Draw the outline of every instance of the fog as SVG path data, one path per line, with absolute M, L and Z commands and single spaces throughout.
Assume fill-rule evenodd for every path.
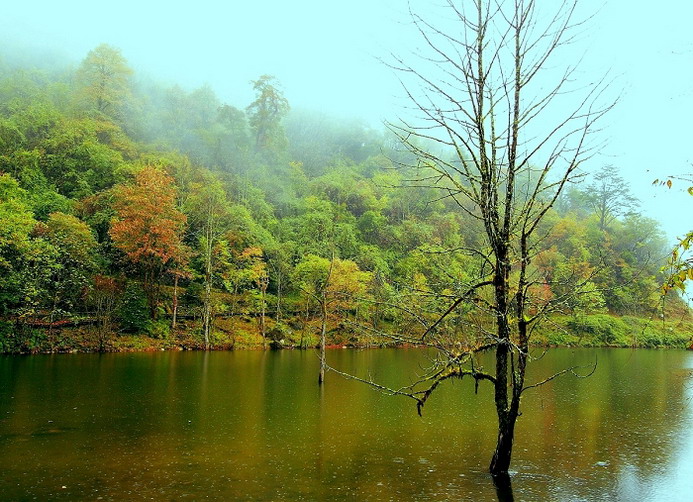
M 253 98 L 250 81 L 265 73 L 277 76 L 291 105 L 332 114 L 356 116 L 376 125 L 387 119 L 395 119 L 406 105 L 397 76 L 380 61 L 395 53 L 406 57 L 421 41 L 408 21 L 407 2 L 394 0 L 331 2 L 312 0 L 201 1 L 184 3 L 123 0 L 116 3 L 96 3 L 83 0 L 49 1 L 27 1 L 4 4 L 0 24 L 0 57 L 13 63 L 31 57 L 31 64 L 54 65 L 61 61 L 76 66 L 89 50 L 104 42 L 119 48 L 136 72 L 136 78 L 148 78 L 193 89 L 208 83 L 223 101 L 243 109 Z M 693 50 L 688 23 L 693 17 L 693 4 L 688 0 L 662 0 L 655 8 L 646 0 L 581 1 L 580 15 L 594 14 L 570 49 L 576 60 L 582 58 L 584 84 L 607 73 L 620 102 L 604 121 L 598 135 L 604 145 L 586 168 L 593 171 L 608 163 L 620 167 L 635 194 L 643 203 L 643 213 L 660 221 L 670 239 L 689 230 L 692 201 L 679 184 L 670 189 L 651 186 L 654 179 L 691 173 L 690 116 L 693 105 Z M 425 16 L 433 2 L 414 0 L 411 7 Z

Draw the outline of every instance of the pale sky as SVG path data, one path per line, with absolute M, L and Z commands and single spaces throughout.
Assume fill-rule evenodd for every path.
M 397 98 L 401 93 L 397 78 L 377 60 L 392 52 L 401 54 L 417 43 L 416 35 L 407 23 L 405 0 L 352 0 L 344 3 L 321 0 L 275 0 L 168 2 L 157 0 L 121 0 L 115 3 L 80 0 L 5 0 L 0 17 L 0 42 L 14 40 L 46 54 L 60 54 L 77 64 L 89 50 L 104 42 L 120 48 L 137 72 L 191 89 L 209 83 L 223 101 L 243 108 L 253 99 L 249 81 L 263 74 L 274 74 L 280 81 L 292 106 L 359 116 L 373 123 L 395 116 L 404 103 Z M 582 0 L 581 12 L 596 12 L 584 35 L 575 45 L 576 59 L 584 54 L 583 71 L 600 75 L 609 70 L 616 89 L 624 91 L 619 104 L 602 125 L 601 136 L 606 145 L 590 164 L 594 170 L 607 163 L 619 166 L 643 204 L 643 213 L 660 221 L 671 239 L 693 228 L 693 198 L 679 191 L 651 187 L 653 179 L 693 172 L 692 122 L 693 113 L 693 37 L 689 26 L 693 16 L 692 0 L 660 0 L 656 5 L 648 0 Z M 423 13 L 428 0 L 413 0 L 412 7 Z

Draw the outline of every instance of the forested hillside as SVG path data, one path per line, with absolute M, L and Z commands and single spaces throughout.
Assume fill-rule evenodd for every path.
M 360 122 L 291 108 L 278 81 L 265 74 L 253 81 L 254 102 L 234 106 L 221 101 L 210 86 L 192 90 L 166 86 L 136 75 L 117 49 L 103 44 L 90 52 L 76 68 L 45 70 L 0 63 L 0 351 L 16 352 L 164 347 L 223 348 L 269 344 L 311 346 L 323 328 L 332 344 L 388 343 L 380 334 L 423 333 L 473 279 L 484 259 L 481 227 L 451 199 L 430 188 L 410 187 L 418 163 L 385 128 L 378 131 Z M 548 343 L 687 345 L 690 309 L 671 291 L 663 299 L 661 270 L 670 250 L 656 222 L 641 215 L 618 169 L 610 166 L 584 166 L 597 174 L 568 189 L 542 224 L 540 252 L 531 259 L 534 310 L 550 320 L 540 341 Z M 444 321 L 444 329 L 464 335 L 466 319 L 478 315 L 473 302 L 460 304 Z

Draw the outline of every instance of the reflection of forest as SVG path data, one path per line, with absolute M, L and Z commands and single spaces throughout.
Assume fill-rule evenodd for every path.
M 312 352 L 276 352 L 128 354 L 0 358 L 0 445 L 2 449 L 0 490 L 9 497 L 49 498 L 65 485 L 66 495 L 125 496 L 237 498 L 286 500 L 305 499 L 431 499 L 512 500 L 512 490 L 499 490 L 486 473 L 495 438 L 495 416 L 489 389 L 482 385 L 476 397 L 471 382 L 450 382 L 429 402 L 422 418 L 417 417 L 413 401 L 384 396 L 363 385 L 330 374 L 322 391 L 316 386 L 317 359 Z M 677 434 L 686 419 L 685 366 L 689 353 L 672 351 L 578 350 L 554 350 L 531 367 L 529 378 L 533 382 L 574 363 L 598 361 L 597 372 L 587 380 L 567 376 L 526 394 L 515 447 L 512 482 L 516 500 L 582 499 L 629 489 L 661 475 L 677 453 Z M 333 365 L 395 385 L 408 383 L 426 359 L 419 350 L 376 350 L 372 351 L 332 351 L 328 355 Z
M 680 370 L 689 356 L 684 352 L 636 350 L 553 351 L 546 364 L 535 367 L 536 379 L 578 361 L 588 365 L 597 359 L 597 371 L 588 379 L 562 378 L 535 392 L 529 391 L 524 401 L 525 413 L 518 444 L 526 444 L 532 455 L 531 462 L 541 466 L 550 466 L 558 474 L 563 473 L 574 478 L 604 483 L 602 493 L 608 493 L 614 486 L 621 472 L 627 470 L 641 479 L 664 474 L 677 447 L 675 431 L 682 426 L 688 405 L 685 395 L 685 372 Z M 568 486 L 557 488 L 566 496 L 572 495 Z M 560 476 L 555 475 L 556 483 L 560 483 Z

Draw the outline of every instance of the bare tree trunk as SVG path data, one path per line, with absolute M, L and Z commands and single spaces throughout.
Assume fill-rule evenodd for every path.
M 335 251 L 333 247 L 329 270 L 321 291 L 320 297 L 317 297 L 321 307 L 321 324 L 320 347 L 320 364 L 319 385 L 323 383 L 326 368 L 325 347 L 328 301 L 328 291 L 331 283 L 335 262 Z
M 498 502 L 514 502 L 514 497 L 512 489 L 512 485 L 510 477 L 507 473 L 493 476 L 493 481 L 497 496 Z
M 211 316 L 211 286 L 209 282 L 205 282 L 205 299 L 203 305 L 203 331 L 205 351 L 210 349 Z
M 489 468 L 494 477 L 508 475 L 522 391 L 547 382 L 525 386 L 530 326 L 539 322 L 554 304 L 541 298 L 532 299 L 527 273 L 530 257 L 538 253 L 542 238 L 531 239 L 567 183 L 579 177 L 578 168 L 593 153 L 586 141 L 597 120 L 613 107 L 613 103 L 599 104 L 607 83 L 603 79 L 587 85 L 587 93 L 571 103 L 563 119 L 549 115 L 549 111 L 571 94 L 575 68 L 568 63 L 566 70 L 549 76 L 550 84 L 539 78 L 552 55 L 572 40 L 571 31 L 582 23 L 573 20 L 577 2 L 573 0 L 558 1 L 556 5 L 529 0 L 445 2 L 448 16 L 460 22 L 459 32 L 449 33 L 412 12 L 412 21 L 422 38 L 421 70 L 396 57 L 392 67 L 402 72 L 405 91 L 418 115 L 415 122 L 389 126 L 417 160 L 404 167 L 426 169 L 422 176 L 406 183 L 428 189 L 436 188 L 458 205 L 460 210 L 484 226 L 483 241 L 470 251 L 483 258 L 476 277 L 467 290 L 414 342 L 441 350 L 443 362 L 410 388 L 425 386 L 425 391 L 411 392 L 420 412 L 429 395 L 447 378 L 467 376 L 493 383 L 498 425 L 497 444 Z M 481 306 L 495 321 L 495 332 L 491 334 L 483 321 L 478 324 L 476 345 L 459 352 L 449 349 L 448 340 L 435 332 L 440 323 L 460 305 Z M 460 356 L 490 351 L 495 351 L 495 374 L 486 373 L 472 363 L 462 369 Z M 446 154 L 423 148 L 420 141 L 436 143 Z M 493 293 L 478 296 L 478 291 L 491 285 Z M 407 208 L 400 206 L 403 217 Z
M 231 307 L 230 313 L 232 320 L 235 315 L 236 315 L 238 306 L 238 302 L 239 286 L 238 284 L 235 280 L 234 282 L 232 294 Z
M 263 338 L 266 338 L 266 292 L 268 285 L 268 277 L 263 277 L 260 285 L 261 293 L 261 323 L 260 321 L 261 329 L 261 334 Z
M 517 417 L 506 415 L 503 421 L 499 422 L 498 431 L 497 444 L 491 462 L 489 470 L 492 475 L 498 475 L 507 474 L 511 461 L 513 445 L 515 424 Z
M 210 350 L 211 312 L 211 288 L 209 287 L 209 283 L 205 283 L 205 300 L 203 306 L 203 330 L 204 344 L 205 350 Z
M 266 314 L 265 295 L 264 290 L 261 295 L 262 300 L 261 301 L 261 323 L 260 321 L 261 329 L 261 336 L 264 338 L 262 339 L 266 338 L 266 327 L 265 318 Z
M 498 434 L 496 448 L 490 466 L 490 472 L 495 475 L 506 472 L 510 464 L 514 434 L 514 429 L 516 417 L 510 413 L 508 402 L 508 363 L 510 348 L 510 326 L 508 320 L 508 283 L 510 268 L 507 262 L 507 245 L 496 243 L 496 251 L 497 257 L 495 269 L 494 286 L 497 309 L 496 318 L 498 343 L 496 347 L 496 366 L 494 390 L 495 405 L 498 418 Z
M 277 296 L 276 307 L 275 320 L 278 324 L 280 321 L 281 300 L 282 288 L 282 275 L 280 272 L 277 276 Z
M 172 321 L 171 328 L 172 330 L 176 328 L 177 319 L 178 299 L 178 281 L 179 279 L 177 273 L 174 277 L 174 281 L 173 304 Z
M 321 324 L 320 347 L 319 346 L 320 354 L 320 366 L 318 382 L 320 386 L 324 382 L 326 363 L 325 345 L 326 337 L 327 311 L 326 298 L 323 296 L 321 303 Z
M 95 310 L 94 314 L 96 318 L 96 332 L 98 344 L 98 350 L 100 353 L 104 351 L 105 341 L 105 322 L 106 322 L 104 313 L 105 309 L 104 307 L 105 299 L 98 297 L 95 301 Z
M 52 354 L 55 350 L 55 343 L 53 331 L 53 325 L 55 318 L 55 313 L 57 308 L 58 296 L 57 290 L 53 298 L 49 320 L 48 337 L 50 345 L 50 351 Z
M 208 213 L 205 228 L 205 273 L 205 290 L 203 310 L 203 331 L 205 350 L 210 350 L 211 328 L 211 309 L 212 269 L 212 261 L 213 217 L 211 204 Z

